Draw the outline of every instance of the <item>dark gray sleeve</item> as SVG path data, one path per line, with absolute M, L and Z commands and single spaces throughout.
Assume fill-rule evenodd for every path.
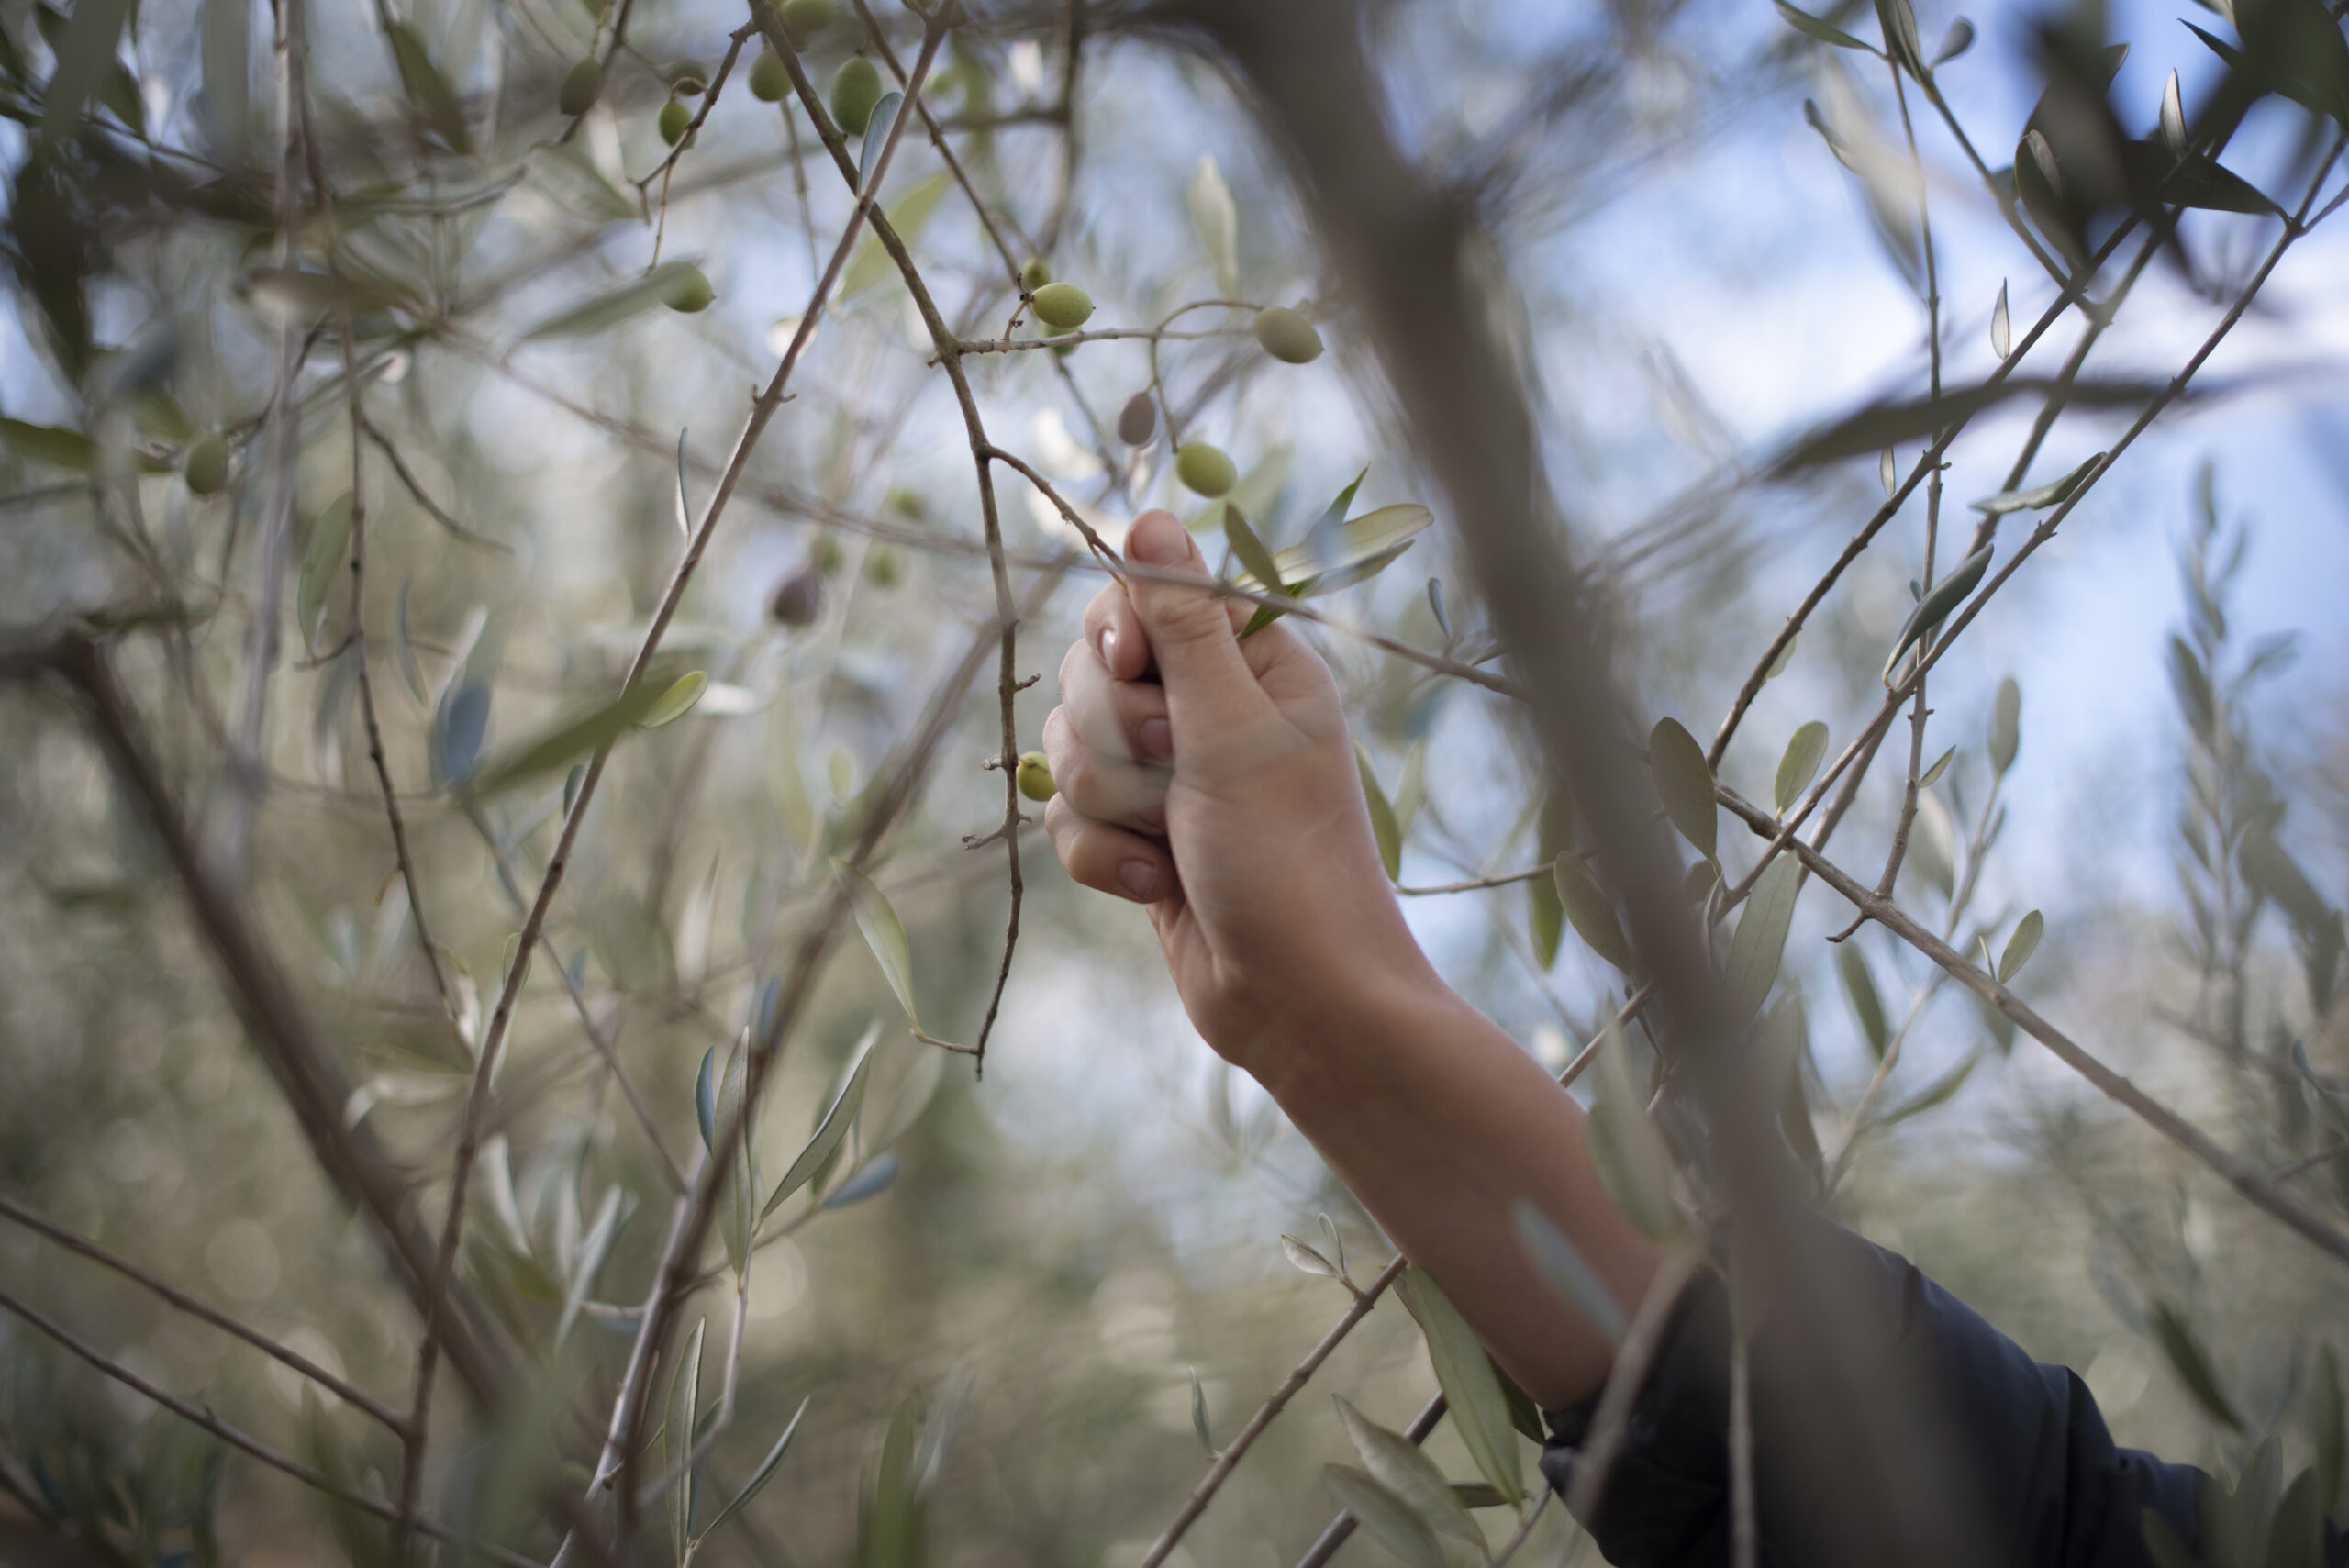
M 1930 1385 L 1938 1389 L 1954 1440 L 1944 1451 L 1972 1473 L 1953 1477 L 1994 1548 L 1991 1561 L 2019 1568 L 2150 1568 L 2141 1521 L 2150 1507 L 2188 1543 L 2196 1542 L 2202 1472 L 2116 1446 L 2087 1386 L 2066 1368 L 2038 1364 L 1972 1310 L 1898 1256 L 1837 1229 L 1826 1241 L 1847 1262 L 1868 1331 L 1856 1348 L 1866 1386 Z M 1729 1562 L 1730 1492 L 1726 1443 L 1729 1325 L 1725 1287 L 1709 1270 L 1701 1271 L 1676 1305 L 1597 1507 L 1583 1523 L 1616 1568 L 1710 1568 Z M 1785 1568 L 1812 1568 L 1798 1507 L 1787 1499 L 1787 1479 L 1771 1456 L 1772 1404 L 1800 1396 L 1772 1385 L 1772 1327 L 1765 1326 L 1753 1343 L 1758 1522 L 1763 1561 Z M 1542 1466 L 1563 1493 L 1571 1480 L 1597 1400 L 1549 1416 L 1553 1435 Z M 2326 1563 L 2349 1562 L 2342 1534 L 2328 1526 Z

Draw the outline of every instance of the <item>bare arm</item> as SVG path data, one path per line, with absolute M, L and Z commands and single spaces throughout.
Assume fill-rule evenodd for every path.
M 1588 1162 L 1580 1108 L 1506 1034 L 1442 984 L 1409 934 L 1378 858 L 1333 680 L 1319 658 L 1279 622 L 1241 643 L 1226 603 L 1176 584 L 1134 581 L 1097 595 L 1061 672 L 1062 706 L 1046 724 L 1045 745 L 1060 790 L 1046 816 L 1055 850 L 1075 881 L 1147 905 L 1186 1011 L 1213 1048 L 1259 1080 L 1406 1253 L 1434 1274 L 1501 1362 L 1547 1408 L 1564 1407 L 1595 1392 L 1607 1373 L 1609 1349 L 1539 1284 L 1513 1239 L 1507 1217 L 1515 1199 L 1531 1198 L 1572 1239 L 1620 1302 L 1636 1305 L 1657 1267 L 1657 1251 L 1612 1207 Z M 1128 549 L 1143 563 L 1206 572 L 1196 547 L 1172 515 L 1155 511 L 1136 521 Z

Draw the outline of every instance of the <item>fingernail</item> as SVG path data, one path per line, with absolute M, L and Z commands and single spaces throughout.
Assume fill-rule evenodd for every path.
M 1135 740 L 1140 760 L 1152 763 L 1165 763 L 1174 760 L 1170 721 L 1163 718 L 1151 718 L 1143 721 L 1137 728 Z
M 1163 566 L 1181 565 L 1188 561 L 1191 550 L 1190 540 L 1181 523 L 1168 511 L 1152 511 L 1137 519 L 1130 533 L 1128 548 L 1133 557 L 1149 564 Z
M 1158 868 L 1148 860 L 1135 859 L 1122 862 L 1118 872 L 1118 880 L 1132 898 L 1140 902 L 1149 902 L 1155 895 L 1159 886 L 1160 873 Z
M 1118 641 L 1115 628 L 1105 627 L 1100 633 L 1097 643 L 1097 651 L 1101 664 L 1115 673 L 1114 651 Z

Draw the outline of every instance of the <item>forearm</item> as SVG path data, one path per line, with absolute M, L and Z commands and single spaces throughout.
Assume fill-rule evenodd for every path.
M 1535 1276 L 1512 1232 L 1508 1212 L 1517 1199 L 1529 1198 L 1571 1239 L 1628 1312 L 1641 1300 L 1659 1263 L 1658 1250 L 1625 1220 L 1606 1195 L 1586 1151 L 1583 1113 L 1568 1094 L 1493 1023 L 1438 983 L 1409 977 L 1384 978 L 1252 1064 L 1281 1106 L 1407 1255 L 1433 1274 L 1504 1367 L 1546 1408 L 1562 1408 L 1593 1393 L 1606 1378 L 1610 1348 Z

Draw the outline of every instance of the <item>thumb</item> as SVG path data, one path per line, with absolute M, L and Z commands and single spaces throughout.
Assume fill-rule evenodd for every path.
M 1239 646 L 1230 613 L 1224 598 L 1185 583 L 1135 573 L 1127 576 L 1126 590 L 1152 650 L 1167 695 L 1170 721 L 1179 744 L 1184 732 L 1248 721 L 1271 706 Z M 1170 512 L 1156 509 L 1137 518 L 1129 534 L 1126 552 L 1135 564 L 1208 577 L 1208 565 L 1188 532 Z

